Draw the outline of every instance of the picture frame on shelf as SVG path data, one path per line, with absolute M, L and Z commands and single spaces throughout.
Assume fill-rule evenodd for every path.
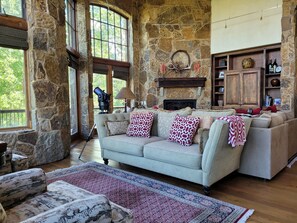
M 218 78 L 224 78 L 224 71 L 220 71 L 219 74 Z
M 276 98 L 273 100 L 273 104 L 276 105 L 281 105 L 281 98 Z

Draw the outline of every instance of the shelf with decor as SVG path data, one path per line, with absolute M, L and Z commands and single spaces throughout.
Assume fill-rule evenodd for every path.
M 240 72 L 245 71 L 248 69 L 252 69 L 260 71 L 261 77 L 261 83 L 258 90 L 256 91 L 260 92 L 261 98 L 260 102 L 261 102 L 260 106 L 266 105 L 265 100 L 266 95 L 268 95 L 279 100 L 280 96 L 280 84 L 277 86 L 272 86 L 271 82 L 274 78 L 280 81 L 281 71 L 281 63 L 280 44 L 275 44 L 266 46 L 247 49 L 223 53 L 212 55 L 212 106 L 217 107 L 219 100 L 226 100 L 225 94 L 228 89 L 226 89 L 226 83 L 225 79 L 226 73 L 236 71 Z M 277 64 L 273 70 L 269 70 L 269 65 L 275 61 Z M 236 103 L 232 105 L 235 107 L 241 107 L 244 105 Z M 218 92 L 219 87 L 224 87 L 224 92 Z M 248 86 L 247 88 L 253 88 L 253 86 Z

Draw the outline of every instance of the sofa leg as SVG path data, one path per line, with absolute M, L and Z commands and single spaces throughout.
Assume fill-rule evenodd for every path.
M 104 158 L 103 158 L 105 166 L 106 165 L 108 165 L 109 161 L 108 159 Z
M 205 195 L 209 196 L 210 194 L 211 188 L 207 186 L 203 186 L 203 191 Z

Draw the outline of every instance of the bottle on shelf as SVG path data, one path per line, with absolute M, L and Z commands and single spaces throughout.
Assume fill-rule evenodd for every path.
M 268 73 L 273 73 L 273 66 L 272 59 L 269 60 L 268 69 Z
M 276 69 L 278 65 L 277 64 L 276 59 L 274 59 L 273 66 L 273 73 L 276 73 Z

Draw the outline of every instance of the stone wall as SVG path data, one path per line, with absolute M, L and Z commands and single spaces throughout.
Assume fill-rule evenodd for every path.
M 297 86 L 296 66 L 297 66 L 296 62 L 297 58 L 296 49 L 297 45 L 296 38 L 296 32 L 297 0 L 283 0 L 283 6 L 282 29 L 282 40 L 281 49 L 282 67 L 283 67 L 281 75 L 281 89 L 282 109 L 287 110 L 294 110 L 295 114 L 295 117 L 297 117 Z
M 49 1 L 41 0 L 27 0 L 26 3 L 28 22 L 28 35 L 29 49 L 27 52 L 27 63 L 30 89 L 29 94 L 31 110 L 32 130 L 26 131 L 27 130 L 3 133 L 0 134 L 0 139 L 7 142 L 14 152 L 20 154 L 28 156 L 30 165 L 33 166 L 53 162 L 62 159 L 69 154 L 70 148 L 70 134 L 68 80 L 67 69 L 67 62 L 65 34 L 65 27 L 64 0 L 53 0 Z
M 139 51 L 140 58 L 139 83 L 133 83 L 139 86 L 138 96 L 140 100 L 145 100 L 148 106 L 158 105 L 162 108 L 163 99 L 197 99 L 197 107 L 210 107 L 211 103 L 211 66 L 210 43 L 210 24 L 211 0 L 174 0 L 156 0 L 154 1 L 142 1 L 139 6 L 140 32 L 140 47 Z M 154 80 L 159 77 L 198 77 L 207 77 L 206 85 L 202 90 L 200 95 L 197 88 L 165 88 L 163 97 Z M 180 72 L 169 71 L 164 75 L 160 74 L 160 65 L 163 64 L 169 65 L 171 61 L 170 59 L 173 53 L 178 50 L 186 50 L 190 56 L 191 62 L 191 70 Z M 193 67 L 193 63 L 199 63 L 201 67 L 200 72 L 195 73 Z

